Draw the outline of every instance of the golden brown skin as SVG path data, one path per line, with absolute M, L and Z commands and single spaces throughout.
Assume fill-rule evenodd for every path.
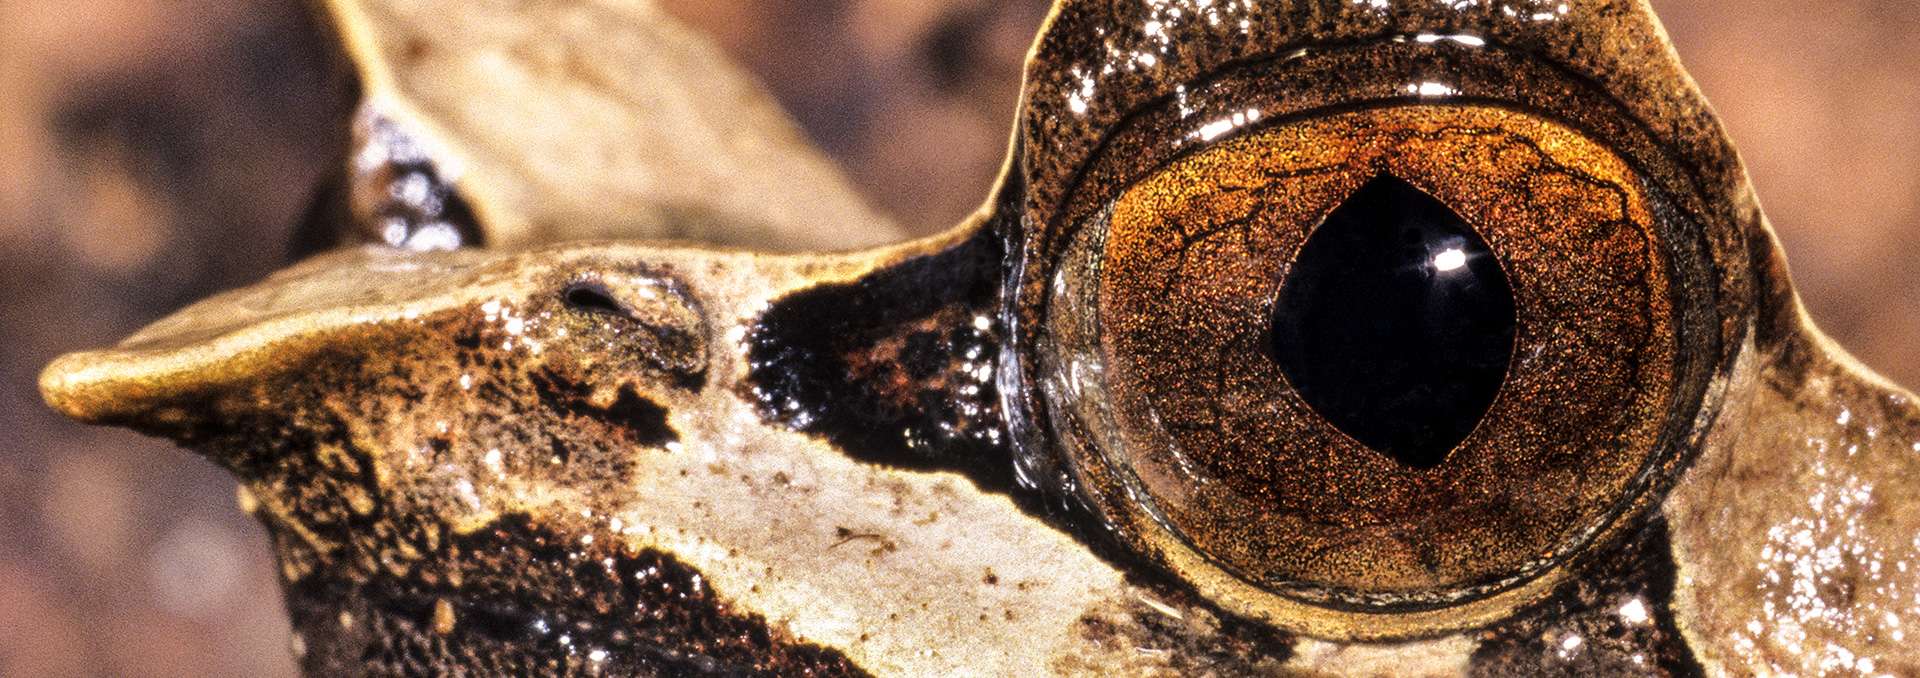
M 42 377 L 47 402 L 73 417 L 174 437 L 236 473 L 244 502 L 272 531 L 307 671 L 321 673 L 449 670 L 664 674 L 733 670 L 840 674 L 1713 675 L 1920 673 L 1904 627 L 1920 619 L 1920 518 L 1903 501 L 1920 481 L 1920 417 L 1911 395 L 1861 368 L 1808 323 L 1736 157 L 1643 3 L 1629 2 L 1097 3 L 1062 0 L 1034 49 L 1006 176 L 981 211 L 946 235 L 828 256 L 568 240 L 613 236 L 795 237 L 766 245 L 847 246 L 886 231 L 763 102 L 707 50 L 645 5 L 542 2 L 511 16 L 484 5 L 460 16 L 466 40 L 442 40 L 425 2 L 324 2 L 364 93 L 341 205 L 316 225 L 350 245 L 182 311 L 108 350 L 62 357 Z M 1583 365 L 1630 337 L 1653 336 L 1649 374 L 1609 415 L 1637 434 L 1585 443 L 1615 474 L 1603 482 L 1561 467 L 1502 476 L 1532 450 L 1493 425 L 1445 482 L 1358 461 L 1314 490 L 1297 471 L 1273 471 L 1264 484 L 1316 496 L 1365 482 L 1405 505 L 1368 516 L 1419 514 L 1422 494 L 1471 482 L 1533 496 L 1558 487 L 1594 508 L 1563 524 L 1513 526 L 1542 559 L 1504 553 L 1491 512 L 1434 522 L 1446 535 L 1382 531 L 1334 560 L 1293 560 L 1289 550 L 1334 539 L 1275 527 L 1231 502 L 1185 511 L 1185 478 L 1118 455 L 1115 441 L 1155 438 L 1139 403 L 1183 396 L 1175 364 L 1213 365 L 1156 328 L 1185 309 L 1257 304 L 1226 263 L 1285 262 L 1289 227 L 1242 238 L 1176 287 L 1196 303 L 1170 306 L 1148 289 L 1174 213 L 1215 220 L 1186 203 L 1244 164 L 1269 167 L 1287 153 L 1366 156 L 1468 206 L 1494 177 L 1540 174 L 1499 155 L 1468 172 L 1410 141 L 1353 141 L 1358 118 L 1393 133 L 1444 118 L 1479 131 L 1428 145 L 1452 148 L 1520 129 L 1562 164 L 1650 195 L 1622 217 L 1643 242 L 1597 259 L 1642 273 L 1646 300 L 1610 291 Z M 1594 399 L 1544 370 L 1504 397 L 1536 429 Z M 1330 178 L 1325 197 L 1291 182 L 1272 201 L 1295 201 L 1303 224 L 1361 173 Z M 1513 274 L 1553 294 L 1600 294 L 1562 267 Z M 381 202 L 409 174 L 465 204 Z M 1422 571 L 1393 550 L 1428 537 L 1450 565 Z M 1273 469 L 1286 465 L 1230 438 L 1197 444 Z M 1572 225 L 1580 191 L 1565 186 L 1536 206 Z M 436 222 L 490 248 L 434 251 Z M 1559 228 L 1526 218 L 1483 230 L 1498 235 Z M 1102 359 L 1125 366 L 1117 380 L 1083 368 Z M 1307 420 L 1281 444 L 1327 434 Z M 1522 327 L 1552 327 L 1558 316 L 1540 310 Z M 1353 589 L 1396 596 L 1339 603 Z M 1479 221 L 1503 219 L 1496 195 Z

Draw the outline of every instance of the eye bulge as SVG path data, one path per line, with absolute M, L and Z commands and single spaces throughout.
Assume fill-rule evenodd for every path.
M 1188 541 L 1249 578 L 1283 585 L 1308 583 L 1384 601 L 1521 574 L 1603 525 L 1652 459 L 1674 390 L 1675 346 L 1667 257 L 1633 173 L 1611 153 L 1564 128 L 1521 113 L 1487 108 L 1412 105 L 1311 118 L 1245 135 L 1182 159 L 1131 186 L 1112 206 L 1096 280 L 1097 348 L 1119 427 L 1113 451 Z M 1418 217 L 1335 220 L 1343 210 L 1418 199 L 1454 213 L 1473 230 L 1416 242 Z M 1489 308 L 1493 319 L 1460 332 L 1496 345 L 1438 350 L 1425 327 Z M 1407 246 L 1427 254 L 1405 264 L 1420 289 L 1393 291 L 1377 279 L 1399 274 L 1354 261 L 1368 254 L 1391 257 Z M 1312 246 L 1362 227 L 1355 254 L 1322 264 Z M 1463 406 L 1418 431 L 1378 433 L 1384 428 L 1436 417 L 1418 411 Z M 1275 313 L 1278 303 L 1304 297 L 1294 305 L 1332 304 L 1326 312 Z M 1454 290 L 1473 276 L 1498 289 L 1482 295 Z M 1491 383 L 1480 395 L 1448 391 L 1477 379 Z M 1372 286 L 1349 294 L 1327 288 L 1344 283 Z M 1473 250 L 1473 265 L 1447 260 Z M 1435 379 L 1408 375 L 1436 367 Z
M 1731 155 L 1724 146 L 1675 144 L 1671 120 L 1649 120 L 1619 99 L 1619 87 L 1486 38 L 1418 33 L 1276 51 L 1162 87 L 1163 95 L 1116 115 L 1100 135 L 1037 149 L 1035 132 L 1060 132 L 1065 122 L 1027 118 L 1024 250 L 1009 285 L 1025 395 L 1026 446 L 1023 473 L 1073 494 L 1125 544 L 1231 610 L 1305 633 L 1359 639 L 1407 638 L 1486 623 L 1543 596 L 1584 558 L 1596 558 L 1647 519 L 1713 419 L 1733 353 L 1752 319 L 1745 253 L 1752 219 L 1711 197 Z M 1046 151 L 1085 155 L 1078 165 L 1032 156 Z

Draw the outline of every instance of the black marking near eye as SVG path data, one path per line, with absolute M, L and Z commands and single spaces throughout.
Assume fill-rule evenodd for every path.
M 968 474 L 982 489 L 1005 490 L 1012 485 L 1012 465 L 993 376 L 998 356 L 996 316 L 1002 256 L 999 241 L 986 230 L 967 242 L 940 253 L 907 261 L 847 284 L 821 285 L 779 299 L 760 317 L 748 339 L 749 372 L 745 395 L 759 403 L 764 417 L 822 437 L 857 459 L 907 468 L 956 470 Z
M 1512 352 L 1516 319 L 1514 299 L 1506 277 L 1487 244 L 1447 205 L 1401 179 L 1383 174 L 1367 182 L 1327 216 L 1303 245 L 1282 286 L 1272 319 L 1271 351 L 1294 388 L 1307 403 L 1340 430 L 1373 449 L 1415 468 L 1436 467 L 1473 429 L 1491 405 L 1505 377 Z
M 638 394 L 630 386 L 619 391 L 615 401 L 604 409 L 584 408 L 580 410 L 582 414 L 602 419 L 620 427 L 640 446 L 659 447 L 678 440 L 680 436 L 667 424 L 667 410 L 653 401 Z
M 590 389 L 584 384 L 570 381 L 565 377 L 550 370 L 532 373 L 532 382 L 542 401 L 556 412 L 606 424 L 633 444 L 645 447 L 658 448 L 679 440 L 679 434 L 668 424 L 668 409 L 639 393 L 630 385 L 621 387 L 612 403 L 605 406 L 595 405 L 590 396 Z M 563 458 L 572 456 L 555 449 L 556 456 Z

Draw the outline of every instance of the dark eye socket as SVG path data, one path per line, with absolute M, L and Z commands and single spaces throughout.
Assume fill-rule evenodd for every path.
M 1687 256 L 1659 194 L 1610 147 L 1558 122 L 1517 110 L 1490 106 L 1401 104 L 1280 119 L 1162 165 L 1133 182 L 1075 233 L 1053 273 L 1041 344 L 1041 391 L 1082 493 L 1133 544 L 1207 590 L 1243 597 L 1254 591 L 1297 621 L 1350 611 L 1417 616 L 1454 607 L 1512 604 L 1551 579 L 1546 576 L 1641 507 L 1652 476 L 1674 463 L 1674 434 L 1692 422 L 1694 368 L 1681 349 L 1693 327 L 1680 310 L 1689 292 L 1672 274 Z M 1373 635 L 1350 627 L 1332 630 L 1303 622 L 1300 626 L 1339 635 Z

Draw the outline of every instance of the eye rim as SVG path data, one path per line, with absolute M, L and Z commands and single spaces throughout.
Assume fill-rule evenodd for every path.
M 1010 331 L 1002 382 L 1022 477 L 1075 499 L 1134 552 L 1181 576 L 1227 610 L 1309 635 L 1336 639 L 1381 640 L 1421 637 L 1490 623 L 1547 594 L 1571 569 L 1558 566 L 1535 578 L 1467 603 L 1426 610 L 1359 612 L 1305 604 L 1250 587 L 1212 566 L 1205 555 L 1177 544 L 1147 543 L 1137 536 L 1157 518 L 1117 505 L 1091 487 L 1115 487 L 1109 470 L 1071 460 L 1067 438 L 1092 434 L 1079 421 L 1066 424 L 1076 435 L 1054 430 L 1063 416 L 1043 386 L 1050 333 L 1046 319 L 1059 301 L 1052 284 L 1070 242 L 1087 237 L 1089 217 L 1108 209 L 1118 192 L 1183 155 L 1199 152 L 1233 135 L 1207 139 L 1205 144 L 1155 144 L 1155 140 L 1202 124 L 1193 111 L 1230 111 L 1251 101 L 1274 101 L 1280 92 L 1308 91 L 1260 120 L 1262 126 L 1331 112 L 1433 101 L 1396 90 L 1397 73 L 1440 71 L 1459 78 L 1446 102 L 1514 109 L 1549 120 L 1596 140 L 1626 162 L 1663 204 L 1658 220 L 1680 266 L 1674 272 L 1675 322 L 1689 327 L 1689 348 L 1699 355 L 1676 373 L 1676 400 L 1692 404 L 1693 417 L 1674 416 L 1670 453 L 1628 511 L 1591 542 L 1587 552 L 1603 551 L 1650 516 L 1697 452 L 1726 395 L 1727 378 L 1753 326 L 1750 224 L 1734 208 L 1751 207 L 1702 197 L 1724 167 L 1686 162 L 1716 158 L 1714 147 L 1670 148 L 1654 141 L 1661 137 L 1589 76 L 1490 41 L 1472 50 L 1444 43 L 1417 44 L 1405 35 L 1381 40 L 1300 48 L 1250 61 L 1234 62 L 1188 85 L 1184 102 L 1169 94 L 1127 115 L 1091 147 L 1068 148 L 1089 158 L 1072 170 L 1054 160 L 1027 161 L 1035 151 L 1054 153 L 1032 136 L 1046 127 L 1031 127 L 1015 140 L 1020 194 L 1016 255 L 1008 272 L 1005 316 Z M 1357 64 L 1371 76 L 1339 72 L 1341 63 Z M 1701 119 L 1661 120 L 1666 125 L 1700 125 Z M 1312 62 L 1316 52 L 1338 58 Z
M 1590 137 L 1601 140 L 1674 201 L 1677 208 L 1729 243 L 1716 243 L 1714 250 L 1744 250 L 1744 236 L 1733 226 L 1714 218 L 1697 173 L 1687 170 L 1683 150 L 1664 147 L 1657 132 L 1589 77 L 1566 66 L 1545 61 L 1491 38 L 1471 46 L 1455 41 L 1422 39 L 1433 34 L 1405 32 L 1365 41 L 1293 45 L 1256 59 L 1228 64 L 1128 113 L 1078 155 L 1083 159 L 1076 165 L 1027 166 L 1025 218 L 1031 228 L 1025 235 L 1034 250 L 1055 254 L 1080 224 L 1136 181 L 1178 159 L 1257 128 L 1288 119 L 1402 103 L 1446 102 L 1512 108 L 1544 117 Z M 1445 73 L 1446 95 L 1409 94 L 1409 86 L 1443 83 L 1423 74 Z M 1258 118 L 1222 132 L 1209 132 L 1206 127 L 1257 110 Z M 1023 135 L 1022 160 L 1055 150 Z
M 1526 578 L 1583 550 L 1592 534 L 1644 487 L 1643 471 L 1672 451 L 1666 440 L 1678 363 L 1664 245 L 1652 238 L 1653 216 L 1631 170 L 1592 141 L 1535 117 L 1480 107 L 1421 105 L 1338 113 L 1294 121 L 1194 157 L 1142 181 L 1124 195 L 1105 224 L 1100 278 L 1085 284 L 1101 316 L 1097 346 L 1063 346 L 1080 360 L 1099 362 L 1119 428 L 1100 449 L 1143 503 L 1154 503 L 1167 528 L 1249 582 L 1310 602 L 1376 610 L 1439 606 Z M 1407 468 L 1350 437 L 1310 407 L 1264 354 L 1247 347 L 1262 331 L 1284 274 L 1325 214 L 1383 169 L 1456 206 L 1490 243 L 1513 282 L 1519 308 L 1517 349 L 1532 354 L 1509 364 L 1502 392 L 1447 463 L 1430 469 Z M 1254 208 L 1248 231 L 1187 250 L 1171 228 L 1217 222 L 1222 201 L 1228 215 Z M 1372 545 L 1312 532 L 1331 522 L 1404 526 L 1418 520 L 1417 536 L 1386 528 L 1352 528 L 1344 537 L 1368 537 Z M 1287 151 L 1301 138 L 1331 140 L 1304 158 Z M 1605 416 L 1580 415 L 1590 425 L 1554 426 L 1565 412 L 1583 408 Z M 1210 373 L 1226 376 L 1208 389 L 1180 383 Z M 1455 170 L 1489 183 L 1462 184 L 1448 178 Z M 1424 553 L 1419 563 L 1391 564 L 1404 553 Z M 1278 181 L 1244 172 L 1280 168 Z M 1482 200 L 1474 187 L 1508 187 Z M 1196 175 L 1223 180 L 1192 188 Z M 1288 173 L 1289 162 L 1318 171 Z M 1440 496 L 1445 507 L 1423 508 Z

